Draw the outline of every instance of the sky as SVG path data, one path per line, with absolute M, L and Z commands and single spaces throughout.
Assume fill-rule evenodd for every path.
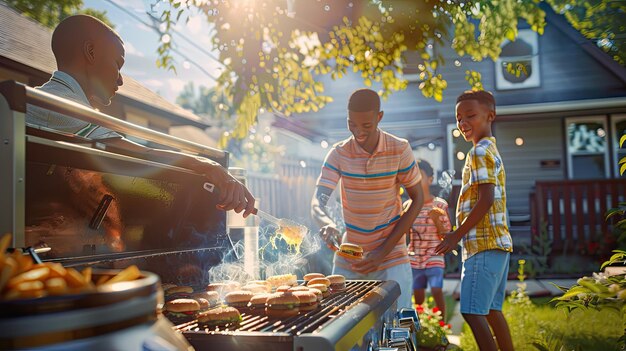
M 160 43 L 160 35 L 153 29 L 141 23 L 153 24 L 147 12 L 151 12 L 157 18 L 160 14 L 164 4 L 151 5 L 157 0 L 84 0 L 84 8 L 92 8 L 106 11 L 108 19 L 115 25 L 115 29 L 120 35 L 125 43 L 126 54 L 122 74 L 133 78 L 171 102 L 175 102 L 177 96 L 188 82 L 193 82 L 196 87 L 200 85 L 209 86 L 215 85 L 214 79 L 209 76 L 217 77 L 220 73 L 220 63 L 184 40 L 180 36 L 184 36 L 207 52 L 211 52 L 210 27 L 203 15 L 194 13 L 187 24 L 182 17 L 177 25 L 173 36 L 173 42 L 176 47 L 185 57 L 176 53 L 172 53 L 177 71 L 176 73 L 156 66 L 157 54 L 157 49 Z M 217 53 L 213 52 L 213 57 L 217 57 Z M 195 64 L 200 65 L 202 69 L 198 68 Z

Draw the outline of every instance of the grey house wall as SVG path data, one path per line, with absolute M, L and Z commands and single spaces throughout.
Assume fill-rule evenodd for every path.
M 534 188 L 535 180 L 558 180 L 564 177 L 564 169 L 562 121 L 557 118 L 543 120 L 536 120 L 531 123 L 524 121 L 507 121 L 495 123 L 494 131 L 498 144 L 498 148 L 503 159 L 507 178 L 507 206 L 511 215 L 530 215 L 529 202 L 529 194 Z M 558 160 L 561 164 L 557 167 L 541 167 L 541 160 Z M 524 138 L 524 144 L 520 146 L 516 145 L 514 140 L 518 137 Z

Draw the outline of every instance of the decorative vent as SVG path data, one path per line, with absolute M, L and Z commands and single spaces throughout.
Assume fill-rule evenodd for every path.
M 505 40 L 502 45 L 502 51 L 500 56 L 495 63 L 496 87 L 499 90 L 505 90 L 538 87 L 540 84 L 539 54 L 537 33 L 529 29 L 519 30 L 517 39 L 514 41 Z

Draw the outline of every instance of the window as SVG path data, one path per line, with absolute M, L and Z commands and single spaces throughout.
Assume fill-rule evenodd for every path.
M 506 90 L 536 87 L 540 86 L 539 54 L 538 47 L 538 34 L 530 29 L 523 29 L 518 31 L 518 38 L 514 41 L 505 40 L 502 45 L 502 50 L 500 56 L 495 63 L 496 85 L 496 89 L 501 90 Z
M 609 178 L 611 173 L 609 164 L 607 138 L 606 118 L 601 116 L 599 117 L 569 118 L 565 120 L 567 140 L 568 172 L 569 179 L 586 179 Z
M 613 151 L 615 156 L 613 164 L 614 176 L 617 178 L 626 178 L 626 172 L 624 175 L 620 175 L 620 167 L 619 162 L 622 158 L 626 157 L 626 144 L 620 149 L 619 141 L 622 136 L 626 134 L 626 115 L 617 115 L 612 118 L 613 144 Z

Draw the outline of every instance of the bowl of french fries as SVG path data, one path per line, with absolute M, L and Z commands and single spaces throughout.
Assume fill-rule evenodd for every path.
M 0 318 L 7 318 L 103 306 L 139 296 L 148 296 L 157 293 L 159 285 L 159 277 L 151 272 L 140 271 L 135 264 L 120 270 L 100 270 L 87 267 L 82 270 L 66 267 L 59 263 L 52 262 L 34 263 L 32 257 L 24 254 L 19 250 L 8 253 L 7 249 L 11 240 L 10 235 L 5 235 L 0 240 Z

